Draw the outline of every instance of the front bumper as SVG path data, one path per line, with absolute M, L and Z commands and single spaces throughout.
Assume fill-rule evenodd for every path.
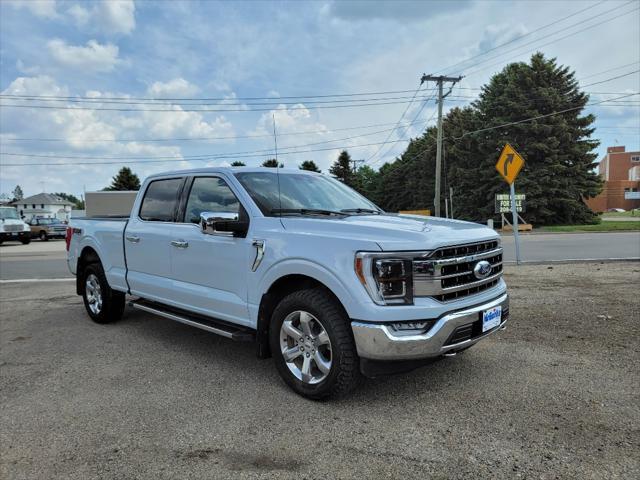
M 12 240 L 16 240 L 25 238 L 30 237 L 30 232 L 28 231 L 22 231 L 18 232 L 0 232 L 0 238 L 4 241 Z
M 430 329 L 424 333 L 412 335 L 399 335 L 389 324 L 369 323 L 358 321 L 352 321 L 352 328 L 357 349 L 358 355 L 362 358 L 374 360 L 401 360 L 420 359 L 439 356 L 449 352 L 461 350 L 474 344 L 503 327 L 508 319 L 509 303 L 509 295 L 505 293 L 493 300 L 479 305 L 450 313 L 440 317 Z M 460 327 L 470 325 L 481 320 L 482 311 L 498 306 L 502 306 L 503 317 L 500 325 L 489 331 L 473 336 L 466 340 L 455 343 L 449 341 L 456 330 Z

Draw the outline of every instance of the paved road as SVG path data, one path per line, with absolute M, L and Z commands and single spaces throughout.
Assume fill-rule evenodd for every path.
M 616 233 L 554 234 L 524 234 L 520 236 L 522 259 L 528 262 L 558 261 L 574 259 L 640 258 L 640 232 L 620 232 Z M 44 242 L 34 241 L 26 246 L 16 243 L 4 244 L 0 246 L 0 280 L 19 279 L 37 279 L 68 278 L 72 277 L 66 265 L 65 241 L 54 241 Z M 515 261 L 513 236 L 503 236 L 506 261 Z
M 618 232 L 614 233 L 578 233 L 556 234 L 520 234 L 521 256 L 523 261 L 534 262 L 554 261 L 576 259 L 640 258 L 640 232 Z M 503 240 L 506 261 L 515 261 L 515 254 L 514 237 L 510 235 L 504 235 Z
M 459 356 L 445 359 L 411 373 L 366 381 L 343 401 L 311 402 L 296 395 L 283 384 L 270 360 L 258 360 L 251 344 L 238 344 L 206 332 L 130 309 L 119 323 L 96 325 L 88 319 L 81 301 L 66 283 L 4 284 L 0 288 L 0 479 L 57 479 L 193 479 L 399 479 L 575 479 L 640 479 L 640 413 L 638 395 L 640 351 L 634 337 L 640 312 L 636 291 L 628 286 L 640 284 L 640 266 L 633 262 L 604 265 L 507 266 L 505 274 L 512 293 L 510 326 Z

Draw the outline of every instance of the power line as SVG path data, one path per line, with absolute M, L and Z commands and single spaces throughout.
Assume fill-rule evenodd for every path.
M 555 39 L 543 44 L 527 50 L 520 52 L 514 56 L 507 60 L 503 60 L 469 72 L 465 72 L 466 77 L 470 76 L 487 69 L 505 62 L 522 55 L 549 45 L 596 27 L 632 13 L 638 11 L 639 7 L 594 24 L 566 35 Z M 475 66 L 485 62 L 499 57 L 503 55 L 535 42 L 529 42 L 529 43 L 521 45 L 516 48 L 477 63 L 470 66 Z M 559 31 L 537 40 L 537 41 L 560 32 Z M 615 7 L 615 8 L 603 13 L 609 13 L 610 11 L 622 7 Z M 624 6 L 629 5 L 627 4 L 623 5 Z
M 606 83 L 610 81 L 625 77 L 640 72 L 640 69 L 634 71 L 623 74 L 615 77 L 600 81 L 591 83 L 584 86 L 585 87 L 586 87 L 603 83 Z
M 242 139 L 263 138 L 272 138 L 273 134 L 260 134 L 256 135 L 244 135 L 211 137 L 194 137 L 172 138 L 153 138 L 149 139 L 129 138 L 107 139 L 83 139 L 84 142 L 98 143 L 115 142 L 125 143 L 126 142 L 171 142 L 194 141 L 234 140 Z M 354 130 L 387 126 L 396 125 L 396 122 L 383 123 L 341 128 L 334 128 L 322 130 L 302 131 L 279 133 L 278 137 L 287 136 L 305 135 L 318 134 L 328 134 L 333 132 Z M 64 138 L 47 138 L 7 137 L 2 141 L 26 141 L 49 142 L 66 142 L 70 139 Z M 413 123 L 407 123 L 400 126 L 409 126 Z M 414 123 L 422 123 L 420 120 Z
M 414 94 L 412 99 L 405 109 L 397 122 L 395 127 L 390 131 L 385 140 L 386 143 L 391 137 L 393 133 L 398 127 L 407 113 L 413 101 L 416 97 L 422 86 L 422 83 L 420 83 Z M 367 163 L 375 156 L 381 151 L 382 144 L 375 152 L 366 159 L 365 164 Z
M 146 112 L 192 112 L 209 113 L 232 112 L 256 112 L 278 110 L 273 108 L 259 109 L 190 109 L 186 108 L 174 109 L 146 109 L 124 108 L 100 107 L 74 106 L 31 105 L 0 103 L 0 107 L 9 108 L 49 109 L 58 110 L 79 110 L 102 111 Z M 393 105 L 412 104 L 414 99 L 408 101 L 369 103 L 344 105 L 304 106 L 293 106 L 287 109 L 287 111 L 300 110 L 330 109 Z
M 182 106 L 180 105 L 193 106 L 218 106 L 222 105 L 239 106 L 267 106 L 296 105 L 301 103 L 300 101 L 290 102 L 262 102 L 256 103 L 248 102 L 225 102 L 207 103 L 207 101 L 200 101 L 200 103 L 184 103 L 184 101 L 174 102 L 162 101 L 132 101 L 124 98 L 116 100 L 103 100 L 100 98 L 84 99 L 80 98 L 45 98 L 36 96 L 24 95 L 4 95 L 0 94 L 0 99 L 4 99 L 28 102 L 32 101 L 47 102 L 60 102 L 94 104 L 138 105 Z M 305 106 L 309 104 L 329 104 L 355 102 L 370 102 L 413 99 L 413 96 L 394 96 L 390 97 L 374 97 L 359 99 L 313 100 L 305 103 Z
M 593 8 L 594 8 L 606 2 L 601 0 L 599 3 L 587 7 L 555 21 L 537 28 L 525 34 L 515 37 L 510 40 L 485 51 L 446 67 L 436 72 L 438 73 L 450 70 L 455 67 L 474 59 L 485 55 L 489 53 L 512 43 L 516 42 L 537 32 L 545 29 Z

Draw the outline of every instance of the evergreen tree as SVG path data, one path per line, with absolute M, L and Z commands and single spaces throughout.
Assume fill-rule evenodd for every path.
M 357 191 L 370 200 L 376 203 L 379 186 L 380 174 L 368 165 L 364 165 L 357 170 L 355 177 L 355 187 Z
M 307 160 L 302 162 L 302 163 L 299 167 L 299 169 L 309 171 L 316 172 L 320 173 L 321 171 L 315 163 L 315 162 L 311 160 Z
M 20 200 L 22 200 L 24 197 L 23 191 L 19 185 L 18 186 L 17 184 L 12 193 L 14 202 Z
M 139 190 L 140 186 L 140 181 L 137 175 L 128 167 L 122 167 L 118 172 L 113 178 L 110 186 L 103 190 L 110 191 L 135 190 Z
M 83 200 L 79 199 L 74 195 L 61 192 L 57 192 L 59 193 L 54 193 L 54 195 L 70 202 L 73 203 L 76 208 L 81 210 L 85 208 L 85 205 Z
M 333 175 L 342 181 L 346 184 L 350 186 L 354 184 L 354 175 L 352 169 L 351 162 L 351 158 L 349 154 L 346 150 L 340 152 L 337 160 L 333 164 L 330 168 L 329 173 Z
M 231 163 L 232 168 L 233 167 L 239 167 L 246 166 L 246 164 L 244 162 L 240 161 L 235 161 Z
M 494 194 L 508 192 L 508 186 L 495 170 L 495 164 L 505 143 L 509 143 L 522 155 L 526 162 L 516 181 L 516 192 L 527 194 L 527 210 L 523 217 L 535 225 L 558 223 L 593 223 L 597 218 L 582 199 L 598 195 L 603 183 L 594 171 L 596 158 L 594 151 L 599 142 L 590 138 L 594 116 L 581 114 L 589 97 L 579 90 L 574 74 L 568 67 L 558 66 L 555 60 L 536 52 L 529 63 L 514 63 L 507 66 L 484 86 L 478 100 L 468 107 L 452 109 L 444 119 L 443 169 L 441 206 L 453 186 L 455 218 L 482 221 L 494 217 Z M 403 155 L 394 162 L 381 168 L 378 195 L 378 203 L 387 210 L 433 208 L 436 129 L 431 127 L 419 138 L 412 141 Z M 561 111 L 565 113 L 528 120 Z M 500 128 L 490 127 L 509 124 Z
M 282 163 L 281 162 L 278 166 L 278 161 L 275 159 L 267 159 L 269 160 L 265 160 L 262 164 L 263 167 L 275 168 L 279 167 L 280 168 L 284 168 L 284 164 Z

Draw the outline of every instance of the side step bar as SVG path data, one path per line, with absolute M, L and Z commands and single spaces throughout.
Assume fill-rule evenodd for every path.
M 255 341 L 255 331 L 241 326 L 235 325 L 219 320 L 185 311 L 155 302 L 139 299 L 128 303 L 133 308 L 157 315 L 175 321 L 201 329 L 233 340 L 246 342 L 251 341 Z

